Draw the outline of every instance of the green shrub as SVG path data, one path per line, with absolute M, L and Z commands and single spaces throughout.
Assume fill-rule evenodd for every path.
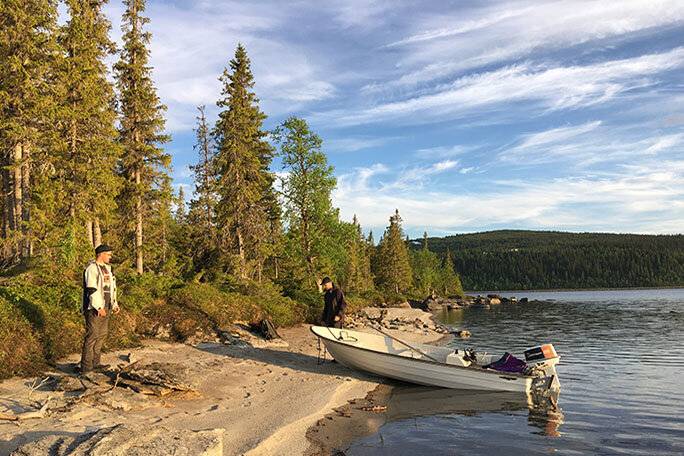
M 47 366 L 43 356 L 43 348 L 39 339 L 39 335 L 19 309 L 18 309 L 9 301 L 4 296 L 0 296 L 0 379 L 5 379 L 16 375 L 27 376 L 36 374 Z

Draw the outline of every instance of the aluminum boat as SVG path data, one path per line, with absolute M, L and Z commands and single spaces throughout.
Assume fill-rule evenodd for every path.
M 525 351 L 525 363 L 515 358 L 519 372 L 511 372 L 496 369 L 507 368 L 506 363 L 502 363 L 502 356 L 411 342 L 404 342 L 386 333 L 375 334 L 345 329 L 311 326 L 311 331 L 324 343 L 325 347 L 335 360 L 348 367 L 378 375 L 417 384 L 457 389 L 545 393 L 560 390 L 560 384 L 555 368 L 560 358 L 551 344 L 534 347 Z

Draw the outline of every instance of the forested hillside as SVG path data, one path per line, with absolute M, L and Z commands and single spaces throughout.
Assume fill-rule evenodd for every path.
M 449 250 L 465 290 L 494 290 L 580 288 L 645 287 L 684 286 L 684 235 L 651 235 L 584 233 L 569 233 L 549 231 L 525 231 L 503 230 L 498 231 L 468 234 L 428 239 L 429 249 L 439 254 Z M 423 242 L 413 241 L 413 248 L 418 248 Z

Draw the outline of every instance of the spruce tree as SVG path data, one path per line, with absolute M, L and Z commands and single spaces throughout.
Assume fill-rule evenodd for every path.
M 305 279 L 310 286 L 317 281 L 323 269 L 322 261 L 331 259 L 329 250 L 335 248 L 335 227 L 338 223 L 337 212 L 333 209 L 330 195 L 337 183 L 332 173 L 333 169 L 328 163 L 325 154 L 321 151 L 322 141 L 315 133 L 311 131 L 305 121 L 292 116 L 275 129 L 273 135 L 274 141 L 280 145 L 280 152 L 283 168 L 287 173 L 281 180 L 282 195 L 285 201 L 285 218 L 289 228 L 289 237 L 294 239 L 293 248 L 295 260 L 305 271 Z
M 266 140 L 267 133 L 261 129 L 266 115 L 258 108 L 258 99 L 253 91 L 254 81 L 246 51 L 240 43 L 233 58 L 219 80 L 223 83 L 222 98 L 216 103 L 222 110 L 212 133 L 216 146 L 214 161 L 216 168 L 216 192 L 219 198 L 216 208 L 216 221 L 219 231 L 218 243 L 223 253 L 234 256 L 237 260 L 235 267 L 238 276 L 243 279 L 249 276 L 249 262 L 253 260 L 254 272 L 260 272 L 263 258 L 264 240 L 267 232 L 270 187 L 273 177 L 268 169 L 272 155 L 272 148 Z
M 215 150 L 210 130 L 205 113 L 205 105 L 198 107 L 199 114 L 196 118 L 197 124 L 194 130 L 196 134 L 196 142 L 193 147 L 198 155 L 197 165 L 189 166 L 194 176 L 195 197 L 190 201 L 190 208 L 187 218 L 187 234 L 188 252 L 192 260 L 192 269 L 196 272 L 204 271 L 215 256 L 216 246 L 216 226 L 215 222 L 217 198 L 216 191 L 216 174 L 214 154 Z
M 216 199 L 215 188 L 216 172 L 214 168 L 213 146 L 205 113 L 206 106 L 202 105 L 197 108 L 200 113 L 197 117 L 197 125 L 195 129 L 196 141 L 194 148 L 198 154 L 198 164 L 189 166 L 194 176 L 195 188 L 195 197 L 191 202 L 191 208 L 193 225 L 199 227 L 203 232 L 207 242 L 211 243 L 214 239 L 214 223 Z
M 379 252 L 376 259 L 377 281 L 380 287 L 388 290 L 392 290 L 396 293 L 409 290 L 411 286 L 412 273 L 409 261 L 409 256 L 408 247 L 404 239 L 403 231 L 401 227 L 402 220 L 396 208 L 395 215 L 390 217 L 390 224 L 387 228 L 379 244 Z
M 454 294 L 463 295 L 462 287 L 459 275 L 455 270 L 449 248 L 447 247 L 445 255 L 440 272 L 440 284 L 442 289 L 445 294 Z
M 425 294 L 431 294 L 433 290 L 440 285 L 441 263 L 435 254 L 428 249 L 428 241 L 427 234 L 425 231 L 423 239 L 423 248 L 419 250 L 411 251 L 410 256 L 410 262 L 412 273 L 414 288 L 418 291 Z
M 165 210 L 171 198 L 170 188 L 167 184 L 171 157 L 159 146 L 169 140 L 168 136 L 163 134 L 165 122 L 164 115 L 166 108 L 159 100 L 151 76 L 152 67 L 148 66 L 150 33 L 143 30 L 149 19 L 141 15 L 145 9 L 145 0 L 123 0 L 127 10 L 123 15 L 122 29 L 124 46 L 121 52 L 121 59 L 114 66 L 120 97 L 121 120 L 120 125 L 120 141 L 124 149 L 120 167 L 121 174 L 127 180 L 120 201 L 125 220 L 132 220 L 135 243 L 136 272 L 142 275 L 144 252 L 143 233 L 145 225 L 151 226 L 164 223 L 167 217 Z
M 0 262 L 6 266 L 31 255 L 37 226 L 32 215 L 36 206 L 32 203 L 32 195 L 36 193 L 35 170 L 37 166 L 47 165 L 46 144 L 53 129 L 54 100 L 50 91 L 51 71 L 56 63 L 57 52 L 54 33 L 56 29 L 56 1 L 46 0 L 4 0 L 0 5 L 0 187 L 2 193 L 0 219 Z
M 59 42 L 65 54 L 60 63 L 58 94 L 60 99 L 58 130 L 61 140 L 53 145 L 51 153 L 56 173 L 52 182 L 57 200 L 55 219 L 59 225 L 66 227 L 66 236 L 75 240 L 75 246 L 91 247 L 102 241 L 102 224 L 108 227 L 116 206 L 114 201 L 119 188 L 119 181 L 116 177 L 115 168 L 121 150 L 115 142 L 117 135 L 116 127 L 115 96 L 112 84 L 107 80 L 108 70 L 105 59 L 115 51 L 114 44 L 109 38 L 110 24 L 105 17 L 102 9 L 106 1 L 69 0 L 67 4 L 70 17 L 59 36 Z M 59 216 L 62 212 L 68 214 L 68 219 L 62 223 Z M 85 236 L 81 235 L 81 227 L 85 226 Z M 68 258 L 72 258 L 72 252 L 64 252 Z

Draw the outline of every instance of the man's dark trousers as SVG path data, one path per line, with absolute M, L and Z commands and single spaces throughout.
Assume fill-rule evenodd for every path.
M 108 310 L 106 317 L 98 316 L 97 310 L 90 309 L 85 312 L 86 333 L 82 351 L 81 366 L 81 371 L 86 372 L 91 370 L 96 366 L 100 365 L 101 349 L 107 334 L 110 314 Z

